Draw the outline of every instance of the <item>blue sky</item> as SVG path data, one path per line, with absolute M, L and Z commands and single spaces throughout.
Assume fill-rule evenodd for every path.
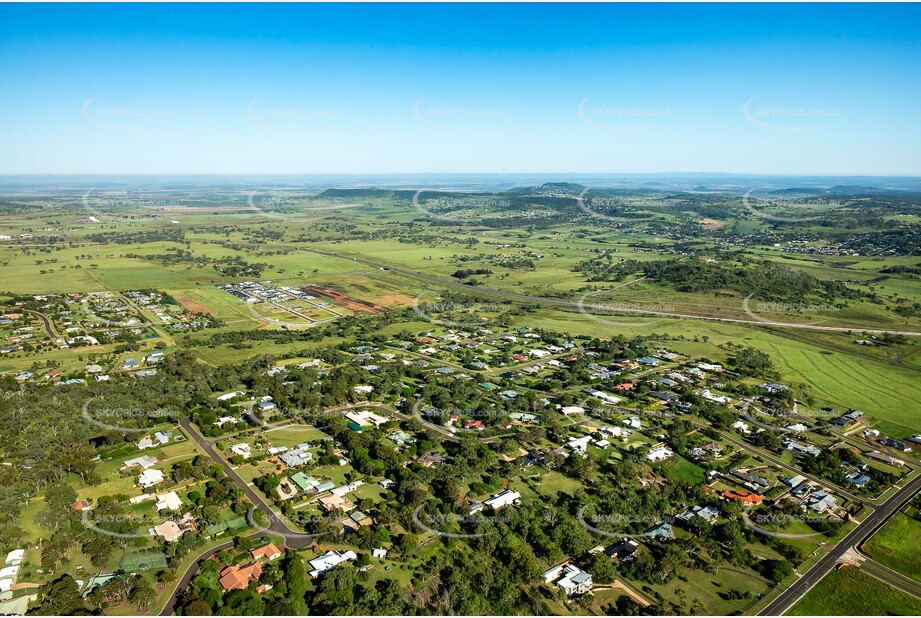
M 780 174 L 921 174 L 921 34 L 921 7 L 910 5 L 694 5 L 399 5 L 4 5 L 0 5 L 0 173 L 215 173 L 220 174 L 540 172 L 575 173 L 718 172 Z

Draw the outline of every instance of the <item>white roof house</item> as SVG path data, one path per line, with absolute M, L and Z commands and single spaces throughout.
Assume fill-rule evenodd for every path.
M 578 406 L 565 406 L 561 408 L 561 411 L 564 415 L 583 414 L 585 413 L 585 408 Z
M 138 478 L 138 484 L 144 488 L 150 487 L 163 482 L 164 476 L 162 471 L 154 469 L 145 469 Z
M 641 421 L 638 417 L 634 416 L 623 420 L 622 422 L 625 426 L 630 427 L 634 429 L 641 429 L 642 425 Z
M 360 426 L 366 426 L 370 425 L 379 426 L 389 421 L 389 418 L 379 415 L 367 410 L 361 411 L 352 411 L 345 414 L 346 418 L 354 422 Z
M 600 400 L 610 404 L 614 404 L 618 403 L 621 399 L 617 397 L 590 387 L 586 387 L 588 388 L 583 389 L 583 392 Z
M 232 446 L 230 450 L 233 454 L 241 456 L 244 459 L 249 459 L 252 453 L 250 447 L 248 443 L 241 443 Z
M 343 562 L 357 559 L 357 555 L 352 549 L 344 552 L 330 551 L 323 555 L 308 562 L 313 568 L 309 574 L 312 579 L 332 569 Z
M 484 504 L 497 510 L 505 506 L 511 505 L 520 500 L 521 496 L 519 493 L 509 490 L 504 490 L 504 491 L 483 502 Z
M 25 553 L 25 549 L 17 549 L 10 551 L 7 555 L 5 563 L 6 566 L 15 566 L 20 564 L 24 559 Z
M 569 596 L 590 592 L 593 584 L 591 575 L 572 564 L 554 566 L 543 574 L 545 583 L 555 583 L 560 588 Z
M 592 435 L 588 435 L 577 438 L 572 438 L 567 442 L 566 446 L 570 448 L 574 451 L 582 454 L 586 453 L 588 444 L 592 441 Z
M 157 463 L 157 458 L 147 455 L 143 456 L 131 459 L 125 461 L 123 465 L 125 467 L 139 466 L 143 469 L 149 468 L 153 466 Z
M 239 397 L 245 396 L 246 393 L 243 391 L 235 391 L 233 392 L 224 394 L 217 397 L 217 401 L 227 401 Z
M 157 499 L 156 508 L 158 511 L 163 510 L 180 510 L 182 503 L 181 498 L 177 495 L 175 491 L 172 491 L 167 493 L 157 495 Z
M 702 397 L 711 401 L 722 404 L 728 404 L 731 400 L 729 397 L 713 393 L 708 389 L 703 389 L 698 394 Z
M 675 454 L 668 448 L 664 446 L 660 446 L 651 450 L 647 455 L 647 459 L 651 462 L 655 462 L 662 461 L 669 458 Z

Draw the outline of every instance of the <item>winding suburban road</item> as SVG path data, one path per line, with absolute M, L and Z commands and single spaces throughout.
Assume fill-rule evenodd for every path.
M 59 336 L 56 332 L 54 328 L 53 324 L 50 318 L 44 314 L 36 311 L 30 310 L 24 310 L 25 313 L 29 313 L 34 315 L 38 317 L 43 323 L 43 325 L 47 333 L 50 337 L 55 338 Z

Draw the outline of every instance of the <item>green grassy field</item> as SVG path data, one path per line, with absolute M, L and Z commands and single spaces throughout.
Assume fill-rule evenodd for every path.
M 875 560 L 909 577 L 921 581 L 921 557 L 918 550 L 921 545 L 921 522 L 914 519 L 902 513 L 898 513 L 863 545 L 863 551 Z
M 921 611 L 921 601 L 886 585 L 878 580 L 852 567 L 832 571 L 791 608 L 788 614 L 801 616 L 818 615 L 918 615 Z

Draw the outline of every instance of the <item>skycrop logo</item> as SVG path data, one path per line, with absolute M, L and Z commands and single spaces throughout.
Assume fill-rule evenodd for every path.
M 287 547 L 302 547 L 321 537 L 326 536 L 339 531 L 335 524 L 342 522 L 342 517 L 330 515 L 315 515 L 301 511 L 297 511 L 290 517 L 252 507 L 246 514 L 246 520 L 249 526 L 260 532 L 283 537 Z M 328 529 L 317 532 L 298 531 L 298 528 L 326 528 Z
M 807 214 L 809 210 L 818 207 L 825 207 L 838 205 L 822 200 L 813 200 L 809 201 L 797 199 L 782 198 L 762 199 L 755 198 L 750 195 L 759 187 L 754 187 L 746 192 L 742 198 L 742 204 L 750 213 L 762 219 L 774 222 L 785 223 L 799 223 L 813 221 L 820 217 L 814 216 L 785 216 L 773 215 L 765 212 L 765 208 L 772 208 L 799 213 Z
M 743 104 L 742 109 L 743 116 L 754 125 L 776 131 L 785 132 L 801 132 L 816 129 L 815 123 L 822 120 L 840 117 L 840 111 L 831 109 L 819 109 L 799 107 L 768 106 L 752 107 L 757 97 L 752 97 Z
M 598 211 L 601 209 L 608 209 L 626 206 L 623 202 L 617 198 L 603 197 L 595 197 L 587 198 L 590 206 L 586 204 L 586 194 L 591 190 L 586 187 L 576 198 L 577 206 L 581 210 L 592 217 L 615 223 L 624 223 L 628 222 L 635 223 L 654 220 L 655 216 L 633 217 L 626 217 L 609 215 Z
M 624 301 L 588 302 L 590 291 L 582 294 L 576 303 L 579 313 L 592 320 L 606 325 L 621 328 L 634 328 L 638 326 L 648 326 L 662 321 L 662 318 L 646 319 L 642 321 L 625 322 L 617 321 L 605 316 L 604 313 L 629 313 L 647 318 L 654 315 L 661 314 L 676 313 L 675 305 L 663 304 L 641 304 Z
M 466 133 L 480 131 L 486 126 L 507 118 L 509 114 L 506 110 L 494 108 L 485 108 L 449 105 L 445 106 L 424 106 L 425 97 L 421 97 L 414 102 L 411 107 L 411 112 L 414 118 L 422 124 L 437 130 L 449 132 Z
M 626 133 L 645 131 L 649 129 L 652 123 L 660 123 L 662 119 L 674 117 L 674 112 L 667 109 L 654 109 L 639 107 L 606 107 L 588 106 L 589 98 L 585 98 L 577 105 L 577 113 L 581 120 L 592 127 L 611 132 Z
M 500 315 L 510 311 L 515 307 L 511 304 L 482 302 L 478 303 L 447 301 L 434 299 L 430 301 L 423 300 L 427 294 L 423 293 L 413 299 L 413 311 L 424 320 L 438 325 L 455 328 L 477 328 L 488 323 L 489 319 L 486 314 L 495 314 Z
M 820 532 L 798 534 L 777 532 L 764 526 L 781 527 L 786 527 L 796 522 L 808 524 L 818 523 L 822 524 L 827 523 L 827 518 L 798 514 L 793 515 L 789 514 L 757 512 L 751 515 L 743 510 L 742 519 L 745 525 L 760 535 L 793 540 L 806 540 L 824 535 Z
M 493 419 L 504 415 L 504 411 L 496 410 L 480 410 L 456 408 L 440 408 L 431 404 L 427 404 L 421 398 L 412 405 L 411 414 L 424 425 L 441 433 L 448 432 L 455 435 L 464 434 L 477 436 L 482 432 L 476 428 L 466 428 L 447 424 L 441 425 L 434 423 L 428 419 L 436 418 L 449 422 L 452 416 L 456 416 L 459 423 L 468 420 L 480 421 L 484 419 Z
M 413 209 L 431 219 L 447 222 L 468 223 L 475 223 L 480 226 L 484 212 L 507 208 L 510 204 L 509 200 L 485 195 L 481 196 L 467 194 L 454 196 L 437 195 L 428 200 L 422 201 L 422 194 L 436 191 L 429 189 L 420 189 L 415 192 L 411 202 Z M 453 213 L 467 213 L 462 215 Z
M 281 222 L 291 222 L 307 214 L 318 213 L 322 214 L 328 212 L 351 208 L 361 207 L 362 204 L 339 202 L 332 200 L 319 200 L 303 195 L 292 194 L 290 189 L 264 189 L 259 188 L 246 192 L 247 205 L 249 209 L 271 219 Z
M 635 539 L 648 538 L 648 534 L 633 532 L 638 529 L 650 529 L 661 524 L 673 525 L 675 518 L 646 516 L 635 514 L 608 513 L 604 514 L 597 513 L 585 514 L 592 505 L 582 505 L 577 514 L 577 521 L 587 530 L 598 535 L 620 540 L 633 538 Z
M 412 518 L 415 525 L 427 532 L 445 538 L 466 539 L 483 537 L 498 532 L 497 528 L 482 532 L 469 533 L 459 532 L 449 532 L 444 529 L 462 529 L 466 527 L 487 525 L 502 522 L 510 522 L 511 520 L 498 513 L 487 515 L 482 512 L 462 514 L 452 513 L 431 513 L 423 512 L 425 504 L 418 506 L 413 512 Z
M 188 529 L 189 521 L 179 516 L 146 515 L 137 513 L 99 513 L 94 510 L 83 510 L 80 515 L 82 524 L 88 529 L 103 535 L 124 539 L 147 539 L 153 536 L 151 529 L 173 522 L 178 530 Z
M 152 197 L 145 194 L 134 194 L 126 192 L 100 192 L 92 188 L 82 194 L 81 201 L 83 209 L 89 216 L 90 223 L 102 223 L 106 220 L 126 222 L 133 219 L 126 214 L 132 210 L 145 209 L 159 209 L 182 205 L 178 200 L 171 198 Z
M 803 315 L 815 315 L 830 314 L 840 311 L 840 306 L 828 304 L 775 302 L 756 302 L 753 310 L 751 301 L 755 293 L 751 293 L 742 300 L 742 307 L 746 315 L 759 322 L 777 326 L 786 326 L 801 327 L 818 325 L 828 321 L 828 319 L 797 323 L 783 322 L 766 318 L 755 312 L 766 313 L 779 313 Z
M 92 405 L 100 398 L 94 398 L 83 404 L 81 415 L 85 421 L 101 429 L 123 433 L 135 434 L 150 433 L 150 427 L 137 427 L 138 424 L 164 419 L 177 420 L 182 416 L 178 410 L 166 408 L 146 409 L 127 407 L 105 407 Z
M 92 188 L 84 193 L 81 199 L 81 203 L 84 211 L 88 213 L 90 221 L 94 223 L 101 223 L 105 220 L 126 221 L 131 219 L 122 214 L 116 214 L 118 210 L 122 210 L 129 205 L 125 203 L 124 196 L 101 195 L 95 193 L 96 189 Z
M 85 101 L 81 107 L 82 116 L 87 123 L 106 130 L 128 133 L 144 132 L 162 128 L 165 121 L 174 119 L 178 116 L 175 111 L 151 108 L 143 106 L 103 106 L 97 103 L 94 96 Z
M 289 221 L 290 217 L 280 212 L 291 208 L 292 202 L 291 198 L 283 195 L 279 195 L 272 191 L 263 191 L 259 189 L 255 189 L 247 193 L 247 204 L 250 209 L 259 213 L 269 218 L 280 221 Z
M 341 117 L 341 113 L 333 110 L 327 110 L 299 105 L 289 105 L 273 106 L 261 103 L 261 95 L 251 100 L 246 107 L 247 116 L 256 124 L 268 130 L 286 133 L 297 133 L 309 130 L 315 127 L 322 127 Z

